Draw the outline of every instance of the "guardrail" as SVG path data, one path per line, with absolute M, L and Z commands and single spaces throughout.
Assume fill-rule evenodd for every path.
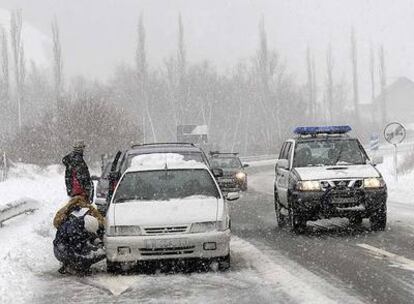
M 240 157 L 240 160 L 244 162 L 258 161 L 271 160 L 277 159 L 278 155 L 274 154 L 267 154 L 269 155 L 264 155 L 248 156 Z
M 0 227 L 2 227 L 4 222 L 15 217 L 26 213 L 33 212 L 38 209 L 38 202 L 34 200 L 30 199 L 20 199 L 20 200 L 8 203 L 4 206 L 0 206 Z

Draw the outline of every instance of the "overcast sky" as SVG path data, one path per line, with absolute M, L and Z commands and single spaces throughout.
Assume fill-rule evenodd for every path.
M 24 19 L 49 36 L 51 19 L 56 15 L 61 28 L 62 43 L 64 55 L 64 69 L 67 76 L 79 74 L 100 79 L 106 79 L 117 65 L 122 62 L 133 63 L 136 38 L 136 27 L 139 14 L 143 12 L 147 34 L 147 46 L 148 58 L 152 67 L 162 67 L 164 58 L 175 53 L 177 34 L 177 15 L 181 12 L 185 29 L 185 41 L 189 61 L 210 60 L 221 71 L 225 72 L 239 59 L 248 58 L 254 54 L 258 44 L 258 25 L 263 13 L 270 47 L 276 48 L 287 64 L 290 72 L 297 76 L 298 80 L 303 80 L 305 75 L 305 52 L 308 44 L 317 56 L 320 86 L 324 82 L 325 54 L 328 44 L 332 44 L 335 61 L 336 78 L 350 77 L 349 40 L 351 26 L 355 27 L 358 39 L 362 94 L 365 99 L 368 95 L 368 58 L 370 43 L 376 48 L 383 42 L 386 52 L 388 83 L 400 76 L 407 76 L 414 80 L 414 1 L 402 0 L 275 0 L 271 1 L 223 0 L 84 0 L 1 0 L 0 7 L 7 9 L 22 8 Z

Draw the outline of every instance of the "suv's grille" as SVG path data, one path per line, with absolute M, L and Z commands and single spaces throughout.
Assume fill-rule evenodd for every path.
M 140 248 L 139 250 L 142 256 L 158 256 L 169 255 L 190 254 L 194 252 L 194 250 L 195 246 L 188 246 L 184 247 L 180 247 L 160 248 Z
M 321 186 L 323 190 L 331 190 L 336 189 L 334 190 L 349 189 L 356 189 L 361 188 L 363 183 L 362 180 L 358 179 L 354 179 L 350 180 L 331 180 L 321 181 Z
M 185 233 L 187 230 L 188 226 L 173 226 L 169 227 L 144 227 L 144 230 L 146 234 L 156 235 L 157 234 L 178 234 Z

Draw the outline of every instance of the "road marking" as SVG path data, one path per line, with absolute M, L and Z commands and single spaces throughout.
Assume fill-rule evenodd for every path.
M 403 256 L 398 255 L 387 251 L 367 244 L 362 243 L 356 245 L 358 246 L 365 249 L 369 251 L 378 257 L 386 259 L 390 261 L 391 262 L 391 266 L 401 268 L 407 270 L 414 271 L 414 260 L 409 259 Z

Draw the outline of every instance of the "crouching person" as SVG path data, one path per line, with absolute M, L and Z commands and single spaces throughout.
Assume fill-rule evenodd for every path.
M 68 204 L 58 211 L 55 217 L 54 224 L 57 229 L 56 236 L 54 240 L 54 253 L 56 258 L 63 264 L 59 271 L 61 274 L 68 273 L 82 275 L 89 274 L 91 266 L 105 258 L 105 253 L 102 241 L 99 236 L 103 230 L 104 219 L 96 209 L 83 197 L 76 197 L 70 200 Z

